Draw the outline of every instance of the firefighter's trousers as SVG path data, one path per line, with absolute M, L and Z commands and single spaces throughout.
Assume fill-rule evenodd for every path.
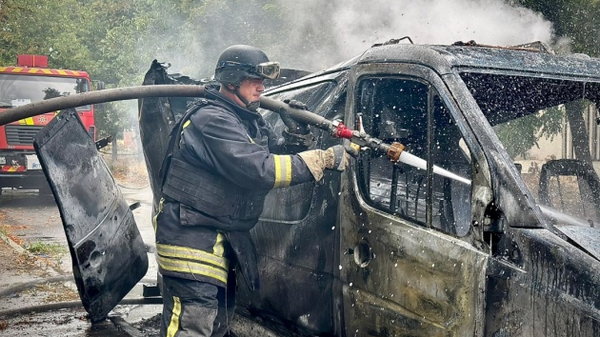
M 162 285 L 163 299 L 163 311 L 161 325 L 161 336 L 165 337 L 221 337 L 227 333 L 233 317 L 235 300 L 235 281 L 229 283 L 228 289 L 204 282 L 164 276 Z

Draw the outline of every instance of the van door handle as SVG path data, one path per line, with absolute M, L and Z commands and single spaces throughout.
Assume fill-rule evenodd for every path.
M 371 261 L 374 257 L 374 255 L 371 248 L 366 240 L 361 240 L 353 249 L 351 248 L 347 249 L 344 255 L 353 255 L 353 260 L 359 267 L 364 268 L 368 266 Z

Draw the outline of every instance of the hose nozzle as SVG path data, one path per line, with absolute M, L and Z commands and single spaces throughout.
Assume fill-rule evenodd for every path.
M 391 161 L 395 162 L 399 161 L 401 155 L 405 148 L 406 147 L 402 144 L 397 142 L 393 142 L 393 143 L 389 145 L 389 147 L 386 152 L 386 154 Z

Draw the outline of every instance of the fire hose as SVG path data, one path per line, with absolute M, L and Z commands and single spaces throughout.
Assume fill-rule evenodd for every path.
M 153 97 L 199 97 L 204 96 L 205 87 L 194 85 L 152 85 L 148 86 L 127 87 L 88 92 L 62 97 L 53 98 L 9 109 L 0 114 L 0 125 L 2 125 L 44 113 L 86 105 L 113 101 Z M 341 122 L 328 120 L 318 114 L 305 110 L 293 108 L 283 102 L 263 96 L 260 102 L 261 107 L 277 112 L 284 110 L 291 117 L 299 122 L 315 126 L 329 132 L 335 137 L 347 139 L 361 147 L 366 147 L 382 153 L 386 154 L 391 161 L 405 163 L 426 170 L 427 162 L 405 151 L 403 145 L 396 142 L 388 144 L 361 131 L 349 129 Z M 469 180 L 436 166 L 433 166 L 434 173 L 443 175 L 466 184 L 470 184 Z
M 122 100 L 135 99 L 151 97 L 204 97 L 204 87 L 195 85 L 149 85 L 142 86 L 108 89 L 77 94 L 64 97 L 57 97 L 9 109 L 0 114 L 0 125 L 2 125 L 44 113 L 86 105 Z M 366 147 L 378 152 L 383 153 L 393 162 L 401 162 L 422 169 L 428 169 L 426 161 L 405 151 L 403 145 L 399 143 L 388 144 L 379 139 L 372 137 L 361 130 L 352 130 L 339 121 L 330 121 L 319 115 L 306 110 L 293 108 L 283 102 L 264 96 L 260 100 L 260 107 L 279 113 L 283 110 L 292 118 L 299 122 L 308 124 L 324 130 L 336 137 L 346 139 L 361 147 Z M 465 184 L 470 185 L 472 181 L 435 165 L 432 165 L 432 172 Z M 539 206 L 543 214 L 560 221 L 562 213 L 545 206 Z
M 401 162 L 420 169 L 427 169 L 427 162 L 419 157 L 415 156 L 404 150 L 406 148 L 401 143 L 395 142 L 389 144 L 366 133 L 361 126 L 360 130 L 354 130 L 349 128 L 343 123 L 339 121 L 331 121 L 315 113 L 306 110 L 293 108 L 283 102 L 266 97 L 261 97 L 261 107 L 280 113 L 282 110 L 296 121 L 315 126 L 328 132 L 335 137 L 349 140 L 353 143 L 363 148 L 365 147 L 384 154 L 393 162 Z M 433 173 L 461 182 L 468 185 L 472 184 L 470 180 L 453 173 L 433 164 Z

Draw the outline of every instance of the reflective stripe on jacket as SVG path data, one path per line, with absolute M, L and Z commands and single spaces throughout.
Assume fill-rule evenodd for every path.
M 224 235 L 210 228 L 199 226 L 187 226 L 188 216 L 184 206 L 178 202 L 170 201 L 161 201 L 162 211 L 157 215 L 156 240 L 157 260 L 160 273 L 166 275 L 194 280 L 200 280 L 222 286 L 226 285 L 229 266 L 229 260 L 226 254 L 227 249 Z

